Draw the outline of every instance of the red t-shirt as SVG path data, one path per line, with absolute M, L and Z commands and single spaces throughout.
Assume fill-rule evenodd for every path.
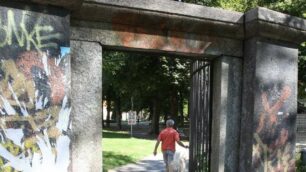
M 175 141 L 179 141 L 180 140 L 179 137 L 179 133 L 175 130 L 173 128 L 167 127 L 167 128 L 161 131 L 158 137 L 158 140 L 162 142 L 162 147 L 161 145 L 162 151 L 168 150 L 175 151 Z

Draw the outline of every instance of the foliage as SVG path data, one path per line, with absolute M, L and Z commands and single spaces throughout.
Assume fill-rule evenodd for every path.
M 296 161 L 296 169 L 297 167 L 296 172 L 305 172 L 306 170 L 306 165 L 305 167 L 300 159 Z
M 125 66 L 124 59 L 126 58 L 123 53 L 119 52 L 114 52 L 110 53 L 106 51 L 107 52 L 103 52 L 103 63 L 102 70 L 103 76 L 102 80 L 103 86 L 103 94 L 104 96 L 108 95 L 112 97 L 115 97 L 114 92 L 116 88 L 116 87 L 120 87 L 119 83 L 115 81 L 120 80 L 118 73 L 120 73 L 121 68 Z
M 299 54 L 299 58 L 298 69 L 299 69 L 298 76 L 298 95 L 299 99 L 304 100 L 306 99 L 306 42 L 304 42 L 299 49 L 300 50 Z
M 144 54 L 109 51 L 105 51 L 103 54 L 103 96 L 104 101 L 108 95 L 113 102 L 117 98 L 121 98 L 121 107 L 122 111 L 128 111 L 132 109 L 131 104 L 131 98 L 133 98 L 134 110 L 139 111 L 145 109 L 150 109 L 152 106 L 153 99 L 158 99 L 161 105 L 160 109 L 163 114 L 170 114 L 169 107 L 171 107 L 171 97 L 173 94 L 183 96 L 183 101 L 188 99 L 189 93 L 188 86 L 189 88 L 189 76 L 190 64 L 189 60 L 182 59 L 171 57 Z M 187 103 L 186 101 L 182 103 Z
M 244 12 L 245 12 L 253 8 L 260 7 L 265 7 L 274 10 L 278 11 L 292 15 L 302 17 L 306 17 L 306 4 L 304 0 L 186 0 L 183 2 L 193 3 L 201 5 L 216 7 L 220 7 L 229 10 Z
M 301 153 L 297 154 L 296 155 L 296 172 L 305 172 L 306 170 L 306 166 L 302 164 L 304 163 L 302 162 L 301 157 Z
M 305 0 L 185 0 L 184 2 L 194 3 L 196 4 L 215 7 L 220 7 L 229 10 L 245 12 L 253 8 L 260 7 L 265 7 L 270 9 L 288 14 L 299 17 L 306 18 L 306 4 Z M 306 45 L 305 41 L 299 48 L 299 64 L 298 69 L 299 67 L 298 98 L 301 99 L 306 99 Z
M 117 132 L 104 130 L 103 133 L 102 145 L 103 151 L 103 171 L 107 171 L 116 167 L 128 164 L 129 163 L 134 163 L 143 158 L 152 154 L 153 149 L 155 144 L 154 140 L 139 139 L 135 138 L 130 138 L 129 134 L 125 132 Z

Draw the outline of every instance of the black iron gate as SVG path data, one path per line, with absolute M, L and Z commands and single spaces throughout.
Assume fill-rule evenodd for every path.
M 195 61 L 192 65 L 192 76 L 190 102 L 190 151 L 189 172 L 208 172 L 209 170 L 210 159 L 211 145 L 211 82 L 211 65 L 209 61 Z

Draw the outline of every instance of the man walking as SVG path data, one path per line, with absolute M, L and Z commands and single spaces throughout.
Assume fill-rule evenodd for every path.
M 179 134 L 176 130 L 173 129 L 174 123 L 175 122 L 171 119 L 170 119 L 166 121 L 166 126 L 168 127 L 161 131 L 157 139 L 157 140 L 153 154 L 156 155 L 158 146 L 159 146 L 160 142 L 162 142 L 162 146 L 161 147 L 163 154 L 163 158 L 166 165 L 166 171 L 169 172 L 170 172 L 170 165 L 173 160 L 175 151 L 175 142 L 176 142 L 181 146 L 185 148 L 188 148 L 188 146 L 186 146 L 180 141 Z

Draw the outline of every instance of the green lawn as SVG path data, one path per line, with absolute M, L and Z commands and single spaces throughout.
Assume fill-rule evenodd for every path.
M 103 172 L 107 172 L 110 169 L 130 163 L 133 163 L 145 157 L 153 154 L 153 150 L 155 145 L 155 140 L 148 140 L 144 139 L 130 138 L 129 134 L 125 132 L 117 132 L 104 130 L 103 133 L 102 145 L 103 151 Z

